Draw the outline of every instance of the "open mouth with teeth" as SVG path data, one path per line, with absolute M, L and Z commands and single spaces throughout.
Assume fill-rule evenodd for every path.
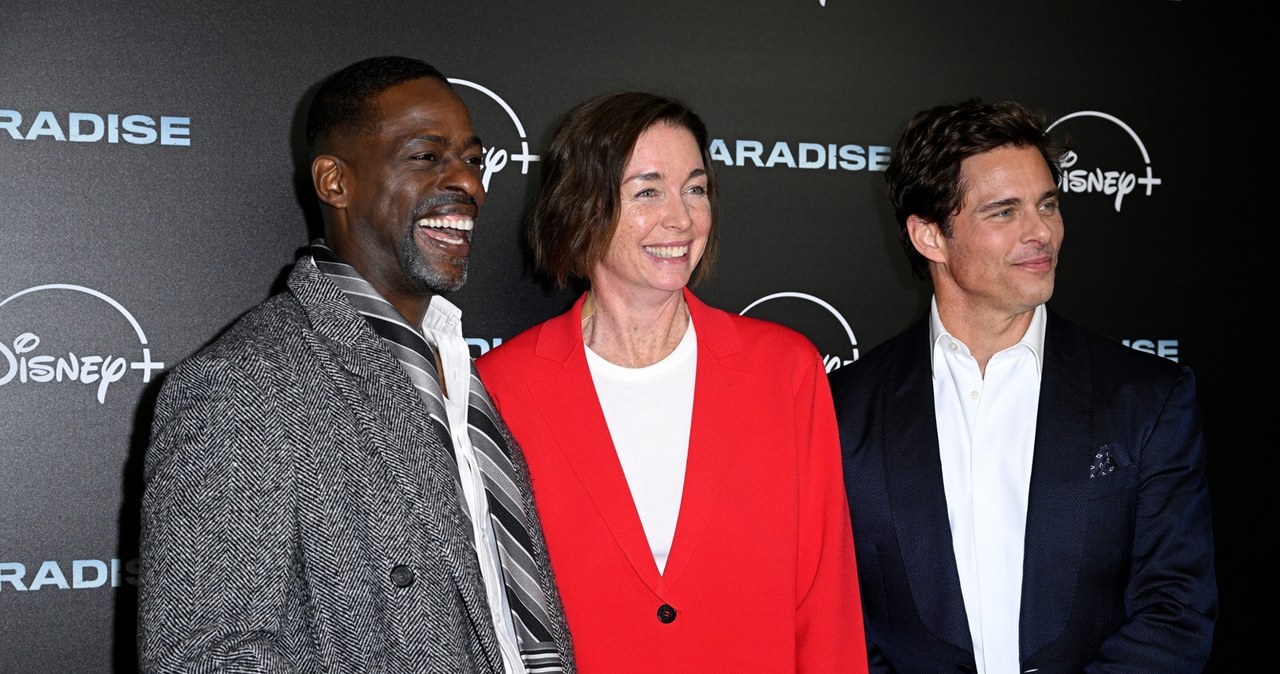
M 470 233 L 473 229 L 474 223 L 473 219 L 441 218 L 428 218 L 420 218 L 415 223 L 418 232 L 431 243 L 437 247 L 455 252 L 465 253 L 465 247 L 469 246 Z M 462 251 L 452 250 L 462 246 Z
M 683 257 L 688 254 L 689 248 L 688 244 L 680 246 L 645 246 L 644 249 L 648 254 L 655 257 L 667 259 Z

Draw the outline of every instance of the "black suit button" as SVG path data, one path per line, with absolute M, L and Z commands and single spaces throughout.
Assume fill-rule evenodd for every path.
M 391 582 L 397 587 L 402 588 L 407 587 L 413 583 L 415 579 L 415 575 L 412 569 L 404 565 L 397 565 L 391 570 L 390 575 Z
M 657 616 L 660 621 L 665 624 L 668 624 L 672 622 L 676 619 L 677 612 L 674 608 L 667 604 L 662 604 L 657 611 Z

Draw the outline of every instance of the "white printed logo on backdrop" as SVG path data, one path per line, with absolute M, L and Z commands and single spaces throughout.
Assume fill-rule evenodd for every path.
M 483 182 L 486 192 L 490 190 L 492 177 L 510 166 L 519 167 L 521 175 L 528 175 L 531 162 L 539 161 L 539 156 L 531 153 L 528 138 L 524 125 L 509 104 L 492 90 L 474 82 L 456 78 L 448 78 L 451 84 L 479 91 L 502 109 L 515 132 L 514 137 L 509 133 L 500 134 L 494 137 L 497 130 L 492 123 L 481 125 L 482 121 L 488 119 L 484 106 L 477 106 L 468 101 L 468 107 L 475 118 L 478 133 L 484 143 L 485 148 Z
M 25 114 L 20 110 L 0 109 L 0 132 L 6 132 L 11 139 L 28 141 L 47 140 L 77 143 L 94 143 L 146 145 L 191 146 L 191 117 L 117 113 L 73 112 L 61 114 L 46 110 Z
M 48 589 L 83 590 L 105 587 L 117 588 L 124 583 L 137 586 L 138 559 L 123 560 L 119 559 L 100 560 L 96 559 L 75 559 L 68 564 L 57 560 L 46 560 L 34 568 L 18 562 L 0 562 L 0 593 L 6 592 L 6 584 L 10 590 L 24 592 Z
M 813 142 L 809 140 L 796 142 L 784 140 L 764 141 L 752 139 L 735 139 L 729 140 L 717 138 L 709 142 L 709 153 L 712 160 L 731 166 L 776 169 L 833 170 L 881 172 L 886 170 L 892 149 L 889 145 L 868 145 Z
M 756 300 L 740 311 L 740 315 L 764 319 L 785 325 L 807 336 L 815 345 L 822 357 L 827 373 L 856 361 L 859 355 L 856 337 L 849 323 L 832 305 L 818 297 L 806 293 L 789 291 L 774 293 Z
M 1124 121 L 1110 114 L 1096 111 L 1080 111 L 1065 115 L 1049 126 L 1048 131 L 1060 126 L 1059 132 L 1068 130 L 1072 148 L 1062 159 L 1062 176 L 1059 188 L 1062 193 L 1100 194 L 1109 200 L 1117 213 L 1121 211 L 1127 197 L 1143 198 L 1152 196 L 1155 188 L 1164 182 L 1156 174 L 1146 145 L 1135 131 Z M 1178 362 L 1180 342 L 1176 339 L 1144 339 L 1122 339 L 1123 344 L 1136 350 L 1160 356 Z
M 1049 131 L 1063 124 L 1077 131 L 1071 134 L 1072 148 L 1062 159 L 1063 174 L 1059 188 L 1064 193 L 1098 193 L 1111 197 L 1116 212 L 1120 212 L 1125 198 L 1131 194 L 1148 197 L 1152 196 L 1154 188 L 1163 182 L 1156 176 L 1148 151 L 1138 134 L 1126 123 L 1113 115 L 1096 111 L 1079 111 L 1062 117 L 1048 127 Z M 1093 120 L 1102 120 L 1106 124 L 1088 123 Z M 1113 128 L 1116 132 L 1108 133 Z
M 482 182 L 487 194 L 483 217 L 486 222 L 518 222 L 527 186 L 517 181 L 528 181 L 532 164 L 541 158 L 531 150 L 526 127 L 511 105 L 494 91 L 480 84 L 463 79 L 448 78 L 467 105 L 476 131 L 485 147 Z M 467 337 L 472 357 L 479 357 L 502 343 L 502 338 Z M 500 191 L 492 181 L 502 173 Z M 468 89 L 483 96 L 473 96 Z
M 164 363 L 153 360 L 147 337 L 137 320 L 120 302 L 97 290 L 79 285 L 49 284 L 24 289 L 0 300 L 0 390 L 21 386 L 82 385 L 100 404 L 105 403 L 111 385 L 128 377 L 149 383 L 155 373 L 164 369 Z M 123 343 L 105 336 L 121 334 L 133 336 Z

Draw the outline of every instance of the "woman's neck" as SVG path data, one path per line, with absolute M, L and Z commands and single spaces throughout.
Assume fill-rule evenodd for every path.
M 603 359 L 620 366 L 634 368 L 649 366 L 660 361 L 672 353 L 686 333 L 690 319 L 682 290 L 675 292 L 657 302 L 638 303 L 589 291 L 582 310 L 582 331 L 584 344 Z

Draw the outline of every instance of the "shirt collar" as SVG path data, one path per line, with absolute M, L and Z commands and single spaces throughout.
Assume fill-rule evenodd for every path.
M 1037 372 L 1042 374 L 1043 366 L 1044 341 L 1046 322 L 1046 311 L 1044 303 L 1035 307 L 1030 323 L 1025 333 L 1017 343 L 1009 348 L 1025 347 L 1031 351 L 1036 361 Z M 947 332 L 941 320 L 938 310 L 935 296 L 931 298 L 930 319 L 930 362 L 932 371 L 935 354 L 942 340 L 952 340 L 959 344 L 964 345 L 961 341 Z
M 449 334 L 461 331 L 461 322 L 462 310 L 439 294 L 435 294 L 432 298 L 424 315 L 422 323 L 423 331 L 429 333 L 433 331 Z

